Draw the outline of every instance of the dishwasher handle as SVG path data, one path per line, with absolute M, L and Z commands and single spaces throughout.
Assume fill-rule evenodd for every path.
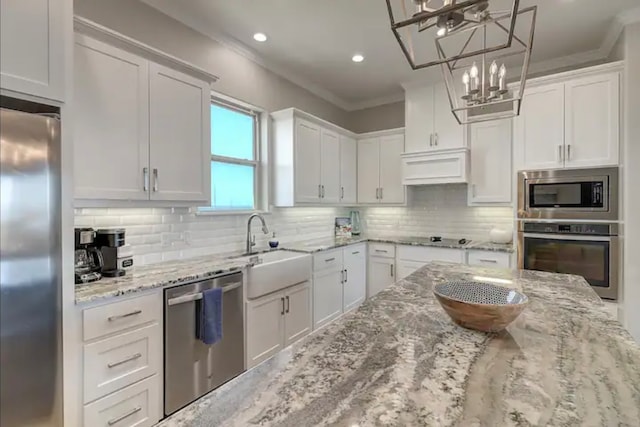
M 202 292 L 197 292 L 199 293 L 188 294 L 177 297 L 172 298 L 167 300 L 166 304 L 169 306 L 200 300 L 203 298 Z M 242 282 L 235 282 L 223 287 L 223 293 L 225 293 L 236 289 L 242 286 Z

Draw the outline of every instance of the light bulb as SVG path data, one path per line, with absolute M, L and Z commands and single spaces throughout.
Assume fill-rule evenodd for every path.
M 468 72 L 466 71 L 465 71 L 462 77 L 462 80 L 463 84 L 467 85 L 468 84 L 470 80 L 470 76 Z
M 495 75 L 498 71 L 498 67 L 496 62 L 494 61 L 493 61 L 490 66 L 490 70 L 489 68 L 490 74 Z
M 498 68 L 497 64 L 494 60 L 490 65 L 489 70 L 489 91 L 494 91 L 498 89 L 497 82 L 497 76 Z
M 437 35 L 440 36 L 444 36 L 447 32 L 447 30 L 444 26 L 443 28 L 439 28 L 437 31 Z
M 506 68 L 504 64 L 502 64 L 499 71 L 499 76 L 500 78 L 504 78 L 506 75 Z
M 506 68 L 504 64 L 502 64 L 499 71 L 499 80 L 498 84 L 500 93 L 503 94 L 507 92 L 506 81 Z
M 478 68 L 475 62 L 474 61 L 470 70 L 470 77 L 474 79 L 478 77 Z

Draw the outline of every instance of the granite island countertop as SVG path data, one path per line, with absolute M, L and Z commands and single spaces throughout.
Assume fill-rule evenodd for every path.
M 360 426 L 637 426 L 640 418 L 640 349 L 628 333 L 606 310 L 596 294 L 582 277 L 530 271 L 495 269 L 440 263 L 431 263 L 368 300 L 361 307 L 292 346 L 160 423 L 160 427 L 187 426 Z M 472 278 L 487 280 L 524 291 L 531 301 L 520 317 L 501 334 L 487 334 L 461 328 L 452 322 L 433 297 L 432 286 L 443 281 Z

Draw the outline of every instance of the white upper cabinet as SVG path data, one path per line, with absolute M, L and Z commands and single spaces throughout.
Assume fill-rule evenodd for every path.
M 72 31 L 68 15 L 72 15 L 72 3 L 68 0 L 0 0 L 0 87 L 22 93 L 59 101 L 64 101 L 65 59 L 65 40 L 67 33 Z
M 342 204 L 355 204 L 357 201 L 357 144 L 355 139 L 350 137 L 341 135 L 340 138 L 340 181 L 341 189 L 340 200 Z
M 358 141 L 358 203 L 393 204 L 401 204 L 405 202 L 405 188 L 402 182 L 401 156 L 404 145 L 404 135 L 399 133 L 364 138 Z
M 469 125 L 470 163 L 470 180 L 468 200 L 470 204 L 499 203 L 511 203 L 511 184 L 512 180 L 511 157 L 511 119 L 502 119 L 473 124 Z
M 620 65 L 609 64 L 544 78 L 552 82 L 542 85 L 527 85 L 523 99 L 523 106 L 520 116 L 515 119 L 514 145 L 516 152 L 516 166 L 518 170 L 610 166 L 619 164 L 620 114 L 620 90 L 619 86 L 620 74 L 617 70 Z
M 76 205 L 80 206 L 88 200 L 159 201 L 172 201 L 205 205 L 210 201 L 210 89 L 208 83 L 149 61 L 136 55 L 83 35 L 77 35 L 75 46 L 75 145 L 75 191 Z
M 609 73 L 569 81 L 565 85 L 565 166 L 576 167 L 615 165 L 619 164 L 619 73 Z
M 537 87 L 527 87 L 524 94 L 521 114 L 515 118 L 515 140 L 517 155 L 516 159 L 520 169 L 535 169 L 558 168 L 563 166 L 564 135 L 564 85 L 560 83 Z
M 321 128 L 313 123 L 300 119 L 296 119 L 295 144 L 295 201 L 299 203 L 318 203 L 321 198 Z
M 441 85 L 405 88 L 405 131 L 406 137 L 405 152 L 409 153 L 460 148 L 465 147 L 465 136 L 464 127 L 458 123 L 452 113 L 445 86 Z
M 150 142 L 151 200 L 202 201 L 205 206 L 210 203 L 210 88 L 207 83 L 171 69 L 152 63 L 150 67 Z
M 357 199 L 359 203 L 379 203 L 379 175 L 380 153 L 379 138 L 366 138 L 358 141 L 357 155 L 358 159 Z
M 340 180 L 340 143 L 338 134 L 326 129 L 322 129 L 321 138 L 321 152 L 320 156 L 321 170 L 321 188 L 322 192 L 321 203 L 334 204 L 339 204 L 341 195 Z
M 404 149 L 404 136 L 400 134 L 396 135 L 384 136 L 380 138 L 380 203 L 405 203 L 405 188 L 402 183 L 402 170 L 400 157 Z
M 356 189 L 357 147 L 351 133 L 296 109 L 291 108 L 272 113 L 274 136 L 272 163 L 274 182 L 274 205 L 284 207 L 290 206 L 328 204 L 328 205 L 353 204 L 356 200 Z
M 149 199 L 149 94 L 148 61 L 122 50 L 82 35 L 77 35 L 75 45 L 75 107 L 74 131 L 75 175 L 75 199 L 144 200 Z
M 433 88 L 429 86 L 422 86 L 405 91 L 405 138 L 406 136 L 405 149 L 406 152 L 418 152 L 427 150 L 433 148 L 433 135 L 435 131 L 434 120 L 434 111 Z

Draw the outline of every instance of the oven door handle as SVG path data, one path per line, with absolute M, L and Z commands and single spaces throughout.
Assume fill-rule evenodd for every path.
M 582 241 L 613 242 L 617 240 L 619 236 L 609 236 L 587 235 L 561 235 L 549 233 L 521 233 L 524 238 L 540 238 L 548 240 L 562 240 L 569 241 L 567 240 Z

